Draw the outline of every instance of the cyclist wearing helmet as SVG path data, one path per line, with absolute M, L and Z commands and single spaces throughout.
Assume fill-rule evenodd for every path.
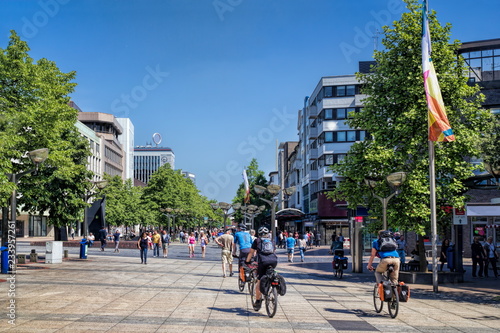
M 260 227 L 258 231 L 258 236 L 253 243 L 249 253 L 246 260 L 246 263 L 250 263 L 253 257 L 257 255 L 258 268 L 257 269 L 257 277 L 258 281 L 255 287 L 256 295 L 256 304 L 253 309 L 257 311 L 260 309 L 262 302 L 262 296 L 260 290 L 260 280 L 266 273 L 267 268 L 271 266 L 275 268 L 278 260 L 276 254 L 274 253 L 275 249 L 275 245 L 272 241 L 272 237 L 270 233 L 268 228 L 264 227 Z M 272 250 L 268 251 L 266 245 L 270 242 L 272 245 Z
M 252 238 L 250 234 L 246 229 L 246 225 L 241 223 L 238 227 L 240 231 L 236 232 L 234 236 L 233 251 L 233 255 L 237 254 L 236 253 L 236 244 L 238 244 L 240 253 L 239 254 L 239 268 L 246 259 L 252 245 Z
M 387 270 L 387 266 L 391 264 L 394 265 L 394 269 L 390 276 L 390 279 L 393 284 L 397 284 L 398 282 L 400 261 L 399 256 L 397 250 L 397 244 L 393 237 L 392 233 L 388 231 L 381 230 L 379 232 L 378 239 L 373 241 L 372 246 L 371 255 L 367 267 L 368 270 L 373 271 L 374 269 L 372 265 L 374 259 L 377 254 L 380 258 L 380 261 L 375 271 L 375 276 L 377 283 L 383 282 L 382 274 Z

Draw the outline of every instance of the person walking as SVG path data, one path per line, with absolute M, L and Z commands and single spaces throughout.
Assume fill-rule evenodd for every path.
M 73 241 L 74 240 L 75 232 L 75 230 L 72 226 L 70 231 L 71 235 Z
M 99 231 L 99 237 L 101 244 L 101 251 L 104 251 L 105 246 L 106 248 L 107 240 L 107 230 L 103 225 L 102 227 Z
M 113 235 L 115 246 L 114 252 L 117 253 L 119 253 L 119 246 L 121 234 L 119 229 L 116 229 L 114 234 Z
M 476 278 L 477 277 L 476 272 L 477 272 L 479 277 L 479 278 L 483 278 L 484 258 L 485 258 L 484 251 L 483 247 L 479 241 L 479 237 L 475 236 L 474 239 L 473 243 L 471 244 L 472 258 L 472 277 Z M 479 264 L 479 269 L 478 273 L 477 271 L 477 267 Z
M 229 276 L 233 276 L 232 265 L 233 258 L 232 254 L 232 250 L 234 241 L 234 238 L 231 233 L 232 233 L 230 229 L 226 229 L 226 233 L 216 238 L 215 241 L 222 249 L 221 254 L 222 265 L 222 269 L 223 277 L 226 278 L 226 263 L 229 267 Z
M 288 262 L 293 262 L 294 253 L 294 249 L 296 244 L 296 240 L 295 239 L 290 232 L 289 235 L 286 239 L 286 245 L 288 257 Z
M 200 231 L 199 239 L 201 248 L 202 258 L 205 258 L 206 252 L 206 246 L 207 246 L 209 242 L 209 238 L 205 235 L 204 231 Z
M 191 232 L 188 238 L 188 245 L 189 257 L 192 258 L 195 256 L 195 250 L 196 240 L 194 232 Z
M 143 232 L 138 240 L 137 245 L 140 250 L 141 262 L 141 264 L 147 264 L 147 254 L 149 246 L 148 235 L 146 232 Z
M 161 235 L 156 231 L 158 230 L 154 230 L 153 233 L 152 237 L 153 249 L 153 257 L 159 257 L 161 242 Z
M 405 265 L 406 253 L 405 248 L 406 250 L 406 241 L 404 235 L 400 235 L 396 238 L 396 242 L 398 246 L 397 251 L 398 254 L 400 259 L 400 263 L 401 265 Z
M 315 237 L 316 247 L 319 247 L 321 244 L 321 233 L 319 232 L 317 232 Z
M 441 246 L 440 255 L 439 260 L 441 264 L 440 267 L 439 271 L 443 271 L 443 268 L 444 264 L 448 262 L 447 253 L 447 251 L 450 245 L 450 243 L 449 239 L 444 239 Z
M 489 235 L 486 242 L 483 247 L 484 247 L 485 252 L 486 256 L 485 261 L 484 276 L 488 278 L 488 268 L 489 264 L 491 264 L 495 278 L 498 278 L 497 264 L 496 264 L 499 256 L 498 255 L 496 251 L 495 245 L 493 243 L 493 237 Z
M 306 239 L 305 239 L 303 234 L 302 233 L 299 237 L 298 244 L 299 250 L 300 252 L 301 262 L 304 262 L 305 257 L 304 255 L 307 247 L 307 243 Z
M 163 253 L 163 257 L 166 258 L 167 258 L 168 254 L 168 250 L 170 242 L 170 236 L 165 229 L 164 231 L 163 229 L 161 237 L 161 241 Z

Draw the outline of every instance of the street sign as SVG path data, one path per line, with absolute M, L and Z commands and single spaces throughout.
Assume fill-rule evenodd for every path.
M 467 217 L 466 210 L 464 209 L 453 208 L 453 224 L 456 225 L 467 225 Z

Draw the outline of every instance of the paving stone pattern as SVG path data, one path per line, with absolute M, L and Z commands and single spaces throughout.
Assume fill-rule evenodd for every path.
M 125 249 L 115 254 L 111 248 L 101 253 L 98 246 L 89 249 L 88 260 L 78 260 L 78 248 L 68 248 L 69 258 L 61 264 L 28 263 L 18 268 L 15 286 L 15 325 L 8 324 L 7 309 L 10 301 L 8 281 L 0 282 L 0 331 L 15 332 L 197 332 L 299 333 L 305 332 L 496 332 L 500 330 L 499 279 L 470 280 L 465 284 L 440 286 L 440 293 L 432 293 L 432 286 L 413 285 L 410 302 L 401 304 L 398 318 L 392 320 L 385 309 L 378 315 L 373 308 L 373 274 L 368 272 L 354 275 L 349 267 L 342 279 L 334 279 L 331 269 L 331 257 L 326 246 L 306 251 L 306 262 L 288 263 L 285 250 L 278 249 L 279 261 L 278 271 L 287 279 L 287 294 L 279 299 L 279 307 L 275 318 L 268 318 L 264 306 L 259 312 L 253 311 L 247 289 L 239 293 L 237 286 L 237 275 L 223 279 L 220 260 L 220 250 L 212 242 L 207 249 L 207 258 L 201 259 L 198 246 L 195 258 L 188 258 L 187 246 L 180 244 L 171 245 L 168 258 L 153 258 L 150 250 L 147 266 L 140 264 L 139 250 Z M 29 253 L 33 246 L 21 241 L 17 253 Z M 43 257 L 44 247 L 36 247 L 38 253 Z M 4 280 L 9 276 L 5 275 L 0 277 Z

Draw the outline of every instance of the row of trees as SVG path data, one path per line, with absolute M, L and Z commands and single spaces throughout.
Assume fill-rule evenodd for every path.
M 364 182 L 365 177 L 381 179 L 375 190 L 380 197 L 387 197 L 392 191 L 383 180 L 390 173 L 400 171 L 407 172 L 407 179 L 398 196 L 392 199 L 387 211 L 389 227 L 415 231 L 422 235 L 430 224 L 430 198 L 427 106 L 422 75 L 421 57 L 422 7 L 418 0 L 405 0 L 408 10 L 392 27 L 385 26 L 383 42 L 385 50 L 375 52 L 376 65 L 371 74 L 358 74 L 358 78 L 363 84 L 362 92 L 368 96 L 361 111 L 351 115 L 347 122 L 351 128 L 362 128 L 370 134 L 364 141 L 353 144 L 345 159 L 333 167 L 333 171 L 346 178 L 330 195 L 333 200 L 346 200 L 352 210 L 359 205 L 368 206 L 373 216 L 381 216 L 382 205 L 370 193 Z M 460 43 L 456 41 L 450 42 L 451 24 L 440 25 L 434 11 L 429 18 L 432 42 L 433 58 L 449 120 L 457 141 L 435 144 L 436 173 L 436 197 L 439 205 L 464 206 L 467 199 L 465 182 L 477 169 L 471 162 L 472 158 L 482 157 L 488 162 L 494 164 L 500 162 L 500 150 L 498 137 L 500 128 L 499 120 L 480 106 L 484 99 L 478 86 L 470 86 L 464 74 L 469 71 L 461 56 L 457 56 Z M 440 225 L 451 220 L 443 211 L 439 211 Z
M 3 229 L 5 233 L 10 197 L 15 187 L 19 194 L 18 207 L 31 214 L 48 213 L 48 223 L 57 227 L 68 226 L 83 220 L 83 211 L 87 205 L 84 199 L 91 190 L 93 185 L 90 180 L 93 176 L 86 166 L 90 151 L 88 141 L 80 134 L 75 126 L 78 111 L 69 106 L 70 95 L 75 89 L 75 72 L 62 73 L 53 62 L 43 58 L 35 62 L 28 54 L 29 48 L 26 42 L 21 40 L 13 30 L 7 48 L 0 50 L 0 197 L 3 201 Z M 208 199 L 202 196 L 193 183 L 167 164 L 157 171 L 146 188 L 134 187 L 130 180 L 123 182 L 120 177 L 104 176 L 109 185 L 100 191 L 107 197 L 106 221 L 111 225 L 139 225 L 164 226 L 168 224 L 168 217 L 159 210 L 163 208 L 173 208 L 176 216 L 176 225 L 188 228 L 203 225 L 206 220 L 215 225 L 220 225 L 220 212 L 214 212 Z M 24 176 L 17 185 L 10 181 L 10 174 L 16 174 L 33 168 L 25 152 L 49 147 L 49 156 L 37 173 Z

